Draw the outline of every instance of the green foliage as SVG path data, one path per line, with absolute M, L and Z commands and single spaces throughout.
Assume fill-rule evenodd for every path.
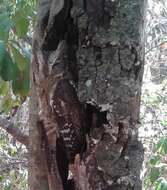
M 163 155 L 167 154 L 167 137 L 164 137 L 160 139 L 156 146 L 156 151 L 160 153 L 162 155 Z
M 27 41 L 32 38 L 32 33 L 34 25 L 34 21 L 36 16 L 35 8 L 36 8 L 36 0 L 19 0 L 15 1 L 7 0 L 0 0 L 0 24 L 1 22 L 0 29 L 0 96 L 2 100 L 0 104 L 1 104 L 0 111 L 4 111 L 8 112 L 14 106 L 20 102 L 21 103 L 23 99 L 28 96 L 29 90 L 29 70 L 31 50 L 31 41 Z
M 153 167 L 150 169 L 150 174 L 149 178 L 151 183 L 153 183 L 159 178 L 160 174 L 159 168 Z
M 143 105 L 143 124 L 145 124 L 145 134 L 147 130 L 151 135 L 149 137 L 150 142 L 146 142 L 147 139 L 145 139 L 145 143 L 149 143 L 146 145 L 147 149 L 145 153 L 145 154 L 147 158 L 149 154 L 149 160 L 145 166 L 144 187 L 142 187 L 146 190 L 167 190 L 167 177 L 166 179 L 167 173 L 167 164 L 166 160 L 167 156 L 167 138 L 166 133 L 167 135 L 166 114 L 166 104 L 167 106 L 166 97 L 167 93 L 166 80 L 163 81 L 165 82 L 163 82 L 157 86 L 152 84 L 151 88 L 146 85 L 145 90 L 143 94 L 142 101 Z M 156 90 L 153 88 L 156 87 Z M 149 90 L 147 89 L 150 88 Z
M 3 190 L 12 190 L 17 189 L 22 190 L 22 189 L 26 190 L 27 188 L 27 182 L 26 180 L 27 176 L 27 172 L 24 172 L 24 171 L 21 173 L 19 173 L 19 172 L 15 170 L 10 170 L 12 171 L 8 172 L 8 174 L 3 174 L 5 175 L 0 176 L 0 187 L 3 187 Z M 4 185 L 1 185 L 2 184 Z
M 23 145 L 19 144 L 14 140 L 0 129 L 0 175 L 0 189 L 5 190 L 3 189 L 8 189 L 12 190 L 17 189 L 21 190 L 22 189 L 26 190 L 27 188 L 27 171 L 25 167 L 27 165 L 27 161 L 25 158 L 26 151 L 27 151 Z
M 4 112 L 11 115 L 16 108 L 21 105 L 29 93 L 29 72 L 31 52 L 31 42 L 33 29 L 35 21 L 36 13 L 36 0 L 0 0 L 0 66 L 0 112 Z M 26 190 L 27 188 L 27 161 L 25 158 L 26 151 L 25 147 L 17 143 L 11 138 L 2 130 L 0 128 L 0 189 L 5 190 L 23 189 Z
M 29 25 L 28 17 L 27 19 L 24 15 L 24 13 L 22 9 L 19 9 L 15 14 L 12 19 L 15 24 L 14 26 L 15 26 L 17 36 L 19 37 L 23 37 L 27 34 Z
M 29 58 L 28 58 L 19 51 L 19 48 L 18 50 L 15 46 L 14 47 L 12 43 L 10 47 L 13 55 L 13 56 L 14 61 L 17 63 L 17 67 L 18 66 L 20 71 L 24 71 L 26 67 L 26 66 L 29 62 Z
M 161 156 L 159 155 L 153 155 L 150 160 L 150 164 L 153 165 L 159 164 L 160 162 Z
M 13 93 L 16 95 L 21 95 L 23 97 L 27 95 L 29 91 L 29 64 L 27 64 L 26 63 L 25 68 L 23 71 L 19 71 L 17 77 L 13 80 L 12 85 Z
M 4 42 L 0 41 L 0 74 L 3 80 L 6 81 L 12 81 L 10 80 L 14 79 L 14 70 L 15 64 L 14 64 L 10 55 L 7 51 L 5 46 Z
M 167 179 L 165 179 L 165 177 L 167 173 L 167 165 L 164 160 L 167 154 L 167 138 L 163 137 L 155 144 L 155 150 L 154 154 L 150 159 L 150 161 L 148 167 L 148 174 L 146 179 L 145 177 L 145 189 L 149 189 L 149 187 L 154 187 L 155 190 L 167 190 Z
M 167 190 L 167 180 L 163 178 L 161 178 L 157 183 L 155 189 L 156 190 Z

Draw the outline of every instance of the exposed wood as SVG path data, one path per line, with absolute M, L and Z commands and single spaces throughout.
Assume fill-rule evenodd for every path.
M 47 182 L 49 190 L 58 189 L 69 189 L 69 185 L 67 180 L 68 176 L 68 163 L 74 161 L 76 153 L 81 153 L 80 149 L 84 146 L 84 138 L 82 138 L 82 130 L 84 123 L 84 113 L 82 110 L 82 106 L 78 100 L 75 88 L 75 82 L 77 77 L 75 72 L 76 68 L 72 69 L 75 64 L 76 58 L 74 49 L 76 49 L 76 35 L 75 27 L 70 16 L 71 1 L 48 1 L 47 3 L 44 1 L 40 1 L 36 29 L 33 40 L 33 49 L 31 81 L 32 87 L 35 91 L 36 100 L 38 107 L 35 129 L 38 134 L 37 138 L 41 138 L 41 143 L 36 142 L 30 146 L 37 146 L 36 152 L 37 158 L 41 150 L 42 160 L 46 174 L 43 174 L 44 178 Z M 42 170 L 42 166 L 37 169 Z M 43 13 L 42 10 L 46 10 Z M 71 32 L 72 28 L 73 35 Z

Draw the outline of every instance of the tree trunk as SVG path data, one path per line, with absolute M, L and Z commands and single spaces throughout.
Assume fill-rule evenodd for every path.
M 140 171 L 143 159 L 143 147 L 137 139 L 137 129 L 139 122 L 140 98 L 144 59 L 144 37 L 143 32 L 145 0 L 118 0 L 114 1 L 106 0 L 51 0 L 53 1 L 40 0 L 39 3 L 36 30 L 34 34 L 33 53 L 31 69 L 31 84 L 30 125 L 29 166 L 29 186 L 30 190 L 45 189 L 51 190 L 59 189 L 102 190 L 112 189 L 117 190 L 131 190 L 129 189 L 141 190 Z M 74 136 L 75 151 L 69 149 L 70 143 L 65 141 L 64 134 L 66 125 L 71 126 L 68 130 L 73 132 Z M 67 178 L 69 167 L 73 174 L 73 178 L 75 187 L 70 184 Z M 86 152 L 84 147 L 85 135 L 87 140 Z M 80 158 L 76 155 L 80 153 Z
M 144 37 L 143 33 L 144 15 L 145 4 L 144 0 L 120 0 L 116 1 L 98 0 L 89 0 L 84 6 L 76 0 L 74 4 L 74 10 L 78 10 L 78 14 L 79 42 L 79 47 L 77 53 L 79 69 L 79 88 L 78 92 L 81 101 L 86 101 L 91 100 L 95 101 L 97 105 L 107 112 L 107 116 L 108 124 L 104 128 L 102 139 L 95 151 L 95 158 L 97 165 L 97 170 L 100 169 L 100 173 L 95 178 L 94 169 L 90 175 L 89 180 L 93 189 L 107 189 L 107 186 L 115 190 L 134 189 L 136 190 L 141 189 L 140 172 L 142 166 L 143 154 L 143 149 L 141 145 L 137 140 L 137 128 L 139 123 L 140 101 L 141 88 L 143 72 L 144 58 Z M 95 133 L 95 138 L 98 136 Z

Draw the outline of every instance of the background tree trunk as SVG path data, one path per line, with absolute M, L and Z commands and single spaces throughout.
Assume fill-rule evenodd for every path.
M 137 139 L 137 129 L 139 121 L 140 98 L 144 59 L 144 37 L 143 32 L 145 0 L 118 0 L 114 1 L 106 0 L 84 0 L 62 1 L 58 0 L 52 1 L 39 0 L 37 25 L 34 37 L 31 77 L 32 93 L 30 108 L 29 180 L 29 186 L 31 190 L 44 189 L 69 189 L 69 186 L 63 188 L 63 181 L 56 158 L 57 142 L 59 138 L 61 128 L 66 122 L 65 118 L 60 122 L 58 118 L 57 113 L 52 106 L 52 100 L 54 100 L 54 105 L 60 108 L 60 113 L 69 112 L 74 116 L 79 115 L 82 110 L 81 101 L 86 107 L 86 123 L 90 126 L 89 138 L 87 145 L 87 151 L 83 158 L 84 162 L 80 162 L 80 159 L 75 158 L 74 170 L 75 189 L 88 190 L 105 190 L 109 189 L 120 190 L 131 190 L 129 189 L 141 190 L 140 171 L 142 166 L 143 154 L 143 147 Z M 62 97 L 67 106 L 63 109 L 57 100 Z M 85 121 L 79 117 L 74 123 L 81 126 Z M 73 85 L 77 91 L 80 103 L 76 96 L 76 91 L 72 91 Z M 57 88 L 61 80 L 61 88 Z M 49 98 L 55 93 L 54 99 Z M 67 93 L 67 98 L 63 95 Z M 54 127 L 54 132 L 50 132 Z M 53 167 L 55 172 L 51 172 Z M 66 74 L 61 75 L 62 71 Z

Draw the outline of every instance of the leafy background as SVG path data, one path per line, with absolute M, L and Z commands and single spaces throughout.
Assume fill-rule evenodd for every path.
M 16 127 L 20 127 L 28 134 L 28 117 L 28 107 L 27 105 L 30 86 L 29 83 L 29 69 L 31 53 L 32 34 L 34 26 L 36 14 L 36 0 L 0 0 L 0 114 L 16 124 L 15 128 Z M 27 151 L 25 147 L 14 140 L 0 128 L 0 189 L 5 190 L 27 190 Z
M 12 107 L 20 105 L 28 94 L 29 90 L 29 66 L 31 54 L 31 45 L 32 33 L 36 14 L 35 9 L 35 0 L 5 0 L 1 0 L 0 3 L 0 53 L 0 95 L 2 95 L 0 109 L 4 112 L 9 112 Z
M 143 183 L 143 190 L 167 190 L 167 0 L 148 0 L 148 6 L 146 20 L 146 30 L 145 61 L 145 70 L 143 80 L 142 94 L 141 111 L 141 126 L 139 130 L 139 134 L 140 138 L 143 143 L 145 151 L 145 160 L 143 166 L 143 170 L 141 176 Z

